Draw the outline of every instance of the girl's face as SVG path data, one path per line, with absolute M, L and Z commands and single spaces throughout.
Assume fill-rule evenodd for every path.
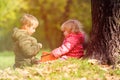
M 65 28 L 63 31 L 63 33 L 65 37 L 69 35 L 71 31 L 70 30 L 69 28 Z
M 68 31 L 63 31 L 64 36 L 66 37 L 69 33 Z

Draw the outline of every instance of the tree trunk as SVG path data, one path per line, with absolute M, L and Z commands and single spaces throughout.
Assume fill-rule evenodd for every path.
M 101 61 L 101 63 L 108 64 L 113 64 L 120 63 L 120 0 L 91 0 L 92 2 L 91 1 L 92 9 L 92 30 L 90 39 L 88 47 L 86 53 L 86 57 L 93 58 L 91 59 L 96 59 Z
M 67 0 L 67 3 L 65 7 L 65 10 L 62 16 L 64 18 L 62 20 L 66 21 L 69 17 L 70 11 L 70 7 L 73 1 L 71 0 Z

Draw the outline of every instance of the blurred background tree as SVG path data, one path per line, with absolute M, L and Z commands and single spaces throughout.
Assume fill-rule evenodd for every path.
M 18 19 L 20 18 L 21 14 L 21 10 L 27 10 L 28 9 L 27 2 L 26 2 L 23 0 L 16 0 L 18 1 L 14 0 L 10 1 L 12 0 L 0 0 L 0 42 L 1 46 L 0 47 L 0 51 L 7 50 L 11 50 L 12 49 L 11 45 L 12 46 L 11 34 L 13 27 L 20 25 L 19 24 L 19 20 Z
M 63 37 L 63 35 L 60 29 L 61 24 L 67 20 L 70 19 L 77 19 L 82 23 L 83 23 L 84 28 L 85 32 L 89 34 L 91 29 L 91 4 L 90 0 L 57 0 L 59 1 L 51 0 L 0 0 L 0 42 L 1 46 L 0 47 L 0 51 L 8 50 L 12 50 L 12 41 L 11 37 L 13 28 L 16 27 L 20 27 L 19 21 L 21 16 L 25 13 L 28 13 L 34 15 L 39 21 L 39 26 L 37 29 L 37 30 L 33 36 L 37 38 L 38 42 L 40 42 L 43 44 L 43 48 L 47 48 L 52 49 L 59 46 L 61 44 Z

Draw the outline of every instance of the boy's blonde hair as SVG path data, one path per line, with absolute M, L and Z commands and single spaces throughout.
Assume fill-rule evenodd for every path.
M 29 27 L 33 25 L 38 26 L 39 22 L 38 22 L 37 18 L 32 15 L 28 14 L 24 14 L 20 21 L 22 25 L 27 25 Z
M 62 24 L 61 29 L 62 31 L 66 31 L 64 30 L 69 29 L 69 31 L 73 32 L 74 33 L 82 32 L 83 30 L 82 31 L 83 26 L 82 25 L 78 20 L 71 19 L 69 20 L 68 20 Z

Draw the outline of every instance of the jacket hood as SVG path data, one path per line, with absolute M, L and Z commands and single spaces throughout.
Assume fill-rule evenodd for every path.
M 21 36 L 23 36 L 27 34 L 27 31 L 16 28 L 14 28 L 13 31 L 13 36 L 12 34 L 13 41 L 15 41 L 19 40 Z

